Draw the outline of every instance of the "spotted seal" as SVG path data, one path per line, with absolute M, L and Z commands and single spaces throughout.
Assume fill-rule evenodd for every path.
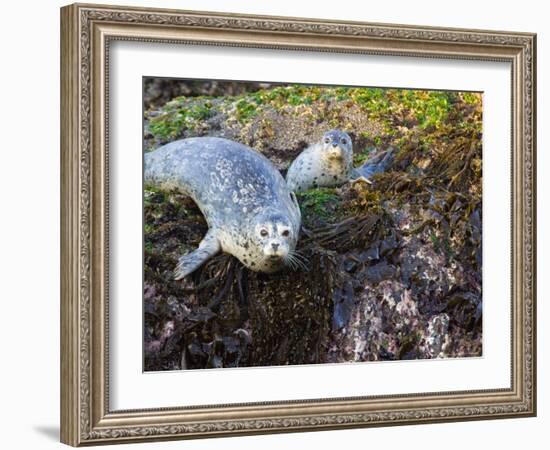
M 213 256 L 221 251 L 231 254 L 241 261 L 243 265 L 254 271 L 271 273 L 281 269 L 285 264 L 295 265 L 296 256 L 294 252 L 297 243 L 301 220 L 301 213 L 294 193 L 289 190 L 282 175 L 268 159 L 250 147 L 223 138 L 199 137 L 174 141 L 146 154 L 144 158 L 144 178 L 146 183 L 169 189 L 175 188 L 193 199 L 205 217 L 209 230 L 196 250 L 181 257 L 174 273 L 175 279 L 181 279 L 191 273 Z
M 286 179 L 288 187 L 294 192 L 298 192 L 317 187 L 327 187 L 340 186 L 349 180 L 353 169 L 353 151 L 351 137 L 346 133 L 339 130 L 332 130 L 325 133 L 320 141 L 306 148 L 292 163 L 287 172 Z
M 392 161 L 393 151 L 385 152 L 382 159 L 378 155 L 361 166 L 356 168 L 353 167 L 353 147 L 351 138 L 347 133 L 335 129 L 325 133 L 320 141 L 306 148 L 292 163 L 287 172 L 286 179 L 289 189 L 295 192 L 299 192 L 318 187 L 337 187 L 349 182 L 362 181 L 371 184 L 370 177 L 375 174 L 385 170 Z

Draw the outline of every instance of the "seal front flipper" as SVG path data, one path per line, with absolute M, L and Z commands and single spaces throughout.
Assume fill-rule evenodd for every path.
M 211 231 L 208 232 L 199 245 L 197 249 L 188 254 L 181 256 L 177 265 L 174 271 L 174 280 L 180 280 L 194 271 L 209 259 L 221 251 L 221 244 Z

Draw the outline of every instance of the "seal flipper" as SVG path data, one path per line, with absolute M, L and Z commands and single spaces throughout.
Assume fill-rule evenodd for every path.
M 389 149 L 369 159 L 362 165 L 353 169 L 350 175 L 350 181 L 353 182 L 362 181 L 371 184 L 370 178 L 375 174 L 383 172 L 390 167 L 394 159 L 394 148 Z
M 200 243 L 198 248 L 188 254 L 181 256 L 177 265 L 174 271 L 174 280 L 180 280 L 192 273 L 209 259 L 221 251 L 221 244 L 212 232 L 209 230 L 208 232 Z
M 362 182 L 372 185 L 372 181 L 365 177 L 360 171 L 355 168 L 351 171 L 351 173 L 349 179 L 351 183 Z

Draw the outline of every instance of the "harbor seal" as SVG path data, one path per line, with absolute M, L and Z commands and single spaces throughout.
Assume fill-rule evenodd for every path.
M 351 138 L 347 133 L 335 129 L 325 133 L 320 141 L 306 148 L 292 163 L 287 172 L 286 179 L 289 189 L 295 192 L 299 192 L 318 187 L 330 187 L 339 186 L 349 181 L 353 168 L 353 151 Z
M 287 172 L 286 179 L 289 189 L 295 192 L 299 192 L 318 187 L 337 187 L 349 182 L 356 182 L 360 181 L 372 184 L 370 179 L 374 174 L 382 172 L 387 169 L 393 160 L 393 149 L 383 152 L 368 160 L 362 165 L 356 168 L 353 167 L 353 151 L 352 140 L 348 134 L 339 130 L 332 130 L 325 133 L 321 141 L 312 145 L 304 150 L 292 163 Z
M 179 280 L 191 273 L 220 251 L 233 255 L 245 266 L 253 271 L 272 273 L 287 265 L 296 266 L 294 253 L 300 229 L 301 215 L 296 197 L 288 188 L 283 177 L 268 159 L 250 147 L 226 139 L 210 137 L 198 137 L 175 141 L 144 155 L 144 178 L 146 183 L 169 189 L 175 188 L 193 199 L 205 217 L 209 230 L 196 250 L 181 257 L 173 275 Z

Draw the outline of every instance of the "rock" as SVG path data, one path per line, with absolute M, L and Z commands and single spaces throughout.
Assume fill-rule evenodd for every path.
M 297 248 L 308 269 L 268 276 L 247 271 L 222 254 L 184 282 L 174 282 L 171 275 L 178 254 L 196 246 L 208 228 L 196 206 L 181 194 L 148 189 L 145 196 L 145 289 L 145 370 L 198 369 L 208 367 L 236 367 L 383 360 L 480 356 L 482 351 L 481 152 L 481 97 L 473 94 L 350 88 L 250 86 L 240 91 L 233 85 L 167 87 L 156 83 L 145 112 L 146 131 L 145 144 L 148 149 L 177 138 L 201 135 L 221 136 L 240 141 L 267 155 L 283 172 L 301 150 L 331 128 L 340 127 L 353 137 L 356 167 L 371 161 L 368 174 L 373 184 L 345 185 L 338 189 L 312 190 L 299 196 L 304 225 Z M 213 298 L 220 298 L 218 310 L 208 308 Z

